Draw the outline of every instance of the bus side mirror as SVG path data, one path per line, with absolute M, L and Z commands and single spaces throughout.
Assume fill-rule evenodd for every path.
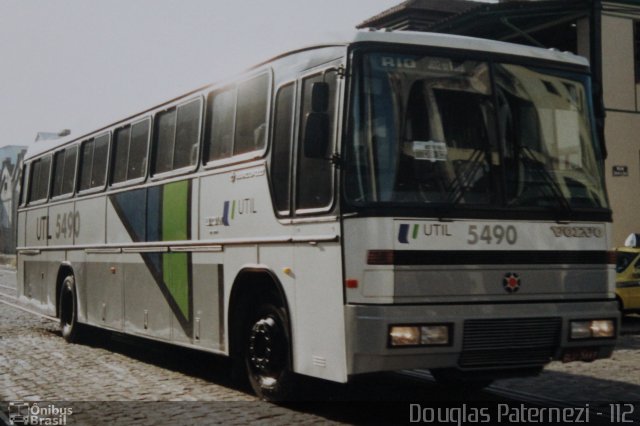
M 311 97 L 311 111 L 305 116 L 304 143 L 304 155 L 308 158 L 319 158 L 317 159 L 327 158 L 330 138 L 330 121 L 327 111 L 329 107 L 329 85 L 324 82 L 317 82 L 312 84 Z

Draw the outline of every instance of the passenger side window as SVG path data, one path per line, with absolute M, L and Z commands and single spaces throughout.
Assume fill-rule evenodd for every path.
M 333 169 L 330 157 L 335 145 L 336 102 L 337 88 L 336 72 L 319 74 L 303 79 L 302 86 L 301 108 L 298 153 L 296 191 L 296 210 L 320 209 L 328 207 L 333 199 Z M 328 120 L 329 143 L 324 158 L 311 158 L 306 156 L 303 147 L 305 136 L 305 129 L 306 119 L 310 113 L 319 111 L 313 111 L 311 97 L 313 84 L 323 82 L 328 85 L 328 106 L 326 110 L 319 112 L 326 113 Z
M 80 191 L 101 187 L 105 185 L 106 179 L 108 151 L 110 135 L 104 134 L 93 139 L 83 142 L 81 146 L 81 160 L 79 186 Z
M 269 102 L 269 92 L 270 74 L 262 74 L 240 83 L 236 86 L 224 88 L 210 93 L 207 99 L 207 114 L 204 159 L 206 163 L 264 149 L 267 135 L 267 114 Z
M 137 179 L 145 176 L 147 167 L 147 157 L 150 132 L 150 119 L 146 119 L 146 120 L 133 124 L 131 128 L 131 139 L 129 147 L 129 152 L 127 174 L 127 180 Z
M 198 151 L 201 122 L 201 101 L 197 100 L 178 107 L 176 137 L 174 153 L 174 161 L 173 168 L 178 169 L 196 164 Z
M 235 87 L 218 92 L 212 92 L 208 97 L 208 109 L 209 113 L 208 122 L 207 154 L 206 161 L 208 162 L 231 157 L 233 146 L 233 135 L 235 124 Z
M 31 165 L 31 173 L 29 181 L 29 202 L 34 202 L 46 199 L 48 195 L 50 171 L 51 165 L 51 157 L 50 156 L 34 161 Z
M 147 149 L 149 140 L 150 120 L 146 119 L 142 121 L 116 130 L 114 138 L 114 144 L 112 185 L 113 184 L 145 177 L 146 167 Z
M 158 113 L 156 117 L 156 125 L 153 164 L 154 174 L 162 173 L 195 165 L 197 160 L 200 135 L 202 102 L 200 98 L 164 112 Z
M 72 193 L 73 192 L 75 175 L 76 163 L 78 148 L 74 146 L 58 152 L 54 156 L 54 165 L 53 178 L 52 197 L 55 197 Z
M 234 155 L 260 150 L 264 147 L 266 138 L 266 120 L 269 95 L 268 97 L 269 78 L 269 74 L 264 74 L 239 84 L 237 92 L 237 113 L 235 133 Z
M 130 126 L 126 126 L 126 127 L 116 130 L 114 137 L 114 147 L 112 173 L 112 183 L 118 183 L 126 181 L 127 168 L 130 143 L 130 138 L 131 130 Z
M 271 160 L 271 175 L 275 205 L 277 211 L 287 214 L 290 210 L 291 162 L 293 123 L 294 109 L 294 85 L 290 84 L 281 88 L 276 95 L 273 140 L 273 148 Z
M 155 147 L 154 152 L 154 174 L 166 172 L 171 170 L 173 162 L 173 154 L 176 123 L 176 110 L 174 109 L 169 111 L 160 113 L 156 115 Z

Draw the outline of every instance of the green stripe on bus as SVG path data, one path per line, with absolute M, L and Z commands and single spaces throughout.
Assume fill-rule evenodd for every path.
M 419 229 L 419 225 L 417 224 L 415 224 L 413 230 L 412 238 L 415 239 L 417 238 Z
M 188 237 L 188 209 L 189 211 L 188 201 L 189 181 L 181 181 L 168 184 L 163 186 L 162 207 L 162 241 L 186 240 Z
M 163 253 L 163 279 L 176 304 L 179 308 L 185 318 L 189 318 L 188 275 L 188 253 Z
M 168 184 L 163 186 L 162 207 L 162 241 L 188 240 L 188 223 L 189 205 L 188 201 L 189 181 L 182 181 Z M 185 317 L 189 319 L 189 259 L 187 253 L 164 253 L 163 258 L 163 279 L 174 300 Z

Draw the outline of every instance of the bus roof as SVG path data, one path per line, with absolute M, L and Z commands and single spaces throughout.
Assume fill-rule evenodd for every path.
M 295 50 L 289 51 L 256 65 L 252 69 L 265 65 L 279 58 L 285 57 L 298 52 L 333 46 L 347 46 L 359 43 L 386 43 L 447 48 L 524 57 L 588 67 L 589 63 L 587 59 L 569 52 L 561 52 L 556 50 L 472 37 L 447 34 L 410 31 L 362 30 L 354 32 L 349 32 L 323 43 L 312 44 Z M 124 118 L 116 122 L 106 125 L 100 129 L 95 129 L 80 136 L 71 136 L 53 140 L 40 141 L 29 146 L 25 155 L 26 160 L 32 158 L 63 145 L 86 138 L 93 134 L 110 128 L 118 124 L 123 123 L 136 116 L 158 108 L 169 103 L 205 89 L 212 85 L 207 85 L 158 105 Z
M 582 66 L 589 66 L 587 59 L 569 52 L 562 52 L 555 49 L 548 49 L 519 44 L 472 37 L 439 33 L 433 33 L 410 31 L 393 31 L 378 30 L 374 31 L 357 31 L 350 43 L 365 42 L 382 42 L 457 49 L 527 57 L 544 60 L 562 62 Z

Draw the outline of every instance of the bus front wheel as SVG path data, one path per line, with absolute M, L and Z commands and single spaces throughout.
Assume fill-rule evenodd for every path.
M 273 401 L 284 401 L 291 397 L 294 381 L 294 374 L 291 370 L 291 355 L 290 336 L 286 310 L 281 307 L 269 303 L 261 305 L 254 315 L 250 316 L 245 332 L 244 361 L 249 381 L 256 394 L 264 400 Z
M 64 278 L 61 286 L 59 298 L 60 328 L 62 336 L 69 343 L 77 342 L 79 335 L 79 325 L 77 321 L 77 299 L 74 275 L 69 275 Z

